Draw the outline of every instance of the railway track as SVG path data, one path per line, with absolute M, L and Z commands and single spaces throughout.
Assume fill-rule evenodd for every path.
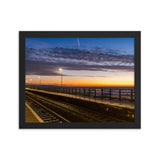
M 70 121 L 64 118 L 52 110 L 48 108 L 42 104 L 40 103 L 36 100 L 27 95 L 26 97 L 27 103 L 28 104 L 31 106 L 32 106 L 32 108 L 38 115 L 41 119 L 42 119 L 43 123 L 60 123 L 67 122 L 69 123 Z
M 80 107 L 74 106 L 70 104 L 55 101 L 55 100 L 44 97 L 37 94 L 26 91 L 26 101 L 32 101 L 32 104 L 30 105 L 34 105 L 35 102 L 39 107 L 40 108 L 46 109 L 47 110 L 51 112 L 49 113 L 53 112 L 61 117 L 60 123 L 61 121 L 61 123 L 69 121 L 67 122 L 116 122 L 123 121 L 113 117 L 107 116 L 104 114 L 93 111 L 86 109 Z M 65 120 L 64 122 L 62 119 L 62 118 Z M 50 122 L 49 120 L 48 122 Z M 47 117 L 46 118 L 47 120 Z

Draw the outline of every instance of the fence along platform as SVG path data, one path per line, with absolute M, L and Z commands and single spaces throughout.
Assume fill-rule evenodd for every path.
M 76 94 L 74 91 L 74 88 L 72 93 L 72 88 L 68 88 L 68 91 L 70 91 L 70 93 L 66 92 L 67 93 L 62 93 L 62 88 L 60 92 L 60 89 L 56 88 L 56 90 L 54 89 L 55 90 L 54 92 L 52 87 L 52 90 L 49 86 L 49 88 L 45 88 L 44 90 L 44 88 L 34 87 L 28 87 L 25 89 L 30 90 L 32 90 L 42 92 L 49 94 L 60 95 L 60 96 L 76 98 L 77 99 L 82 99 L 86 100 L 93 101 L 100 103 L 110 104 L 116 106 L 122 107 L 133 108 L 135 107 L 134 102 L 135 101 L 127 100 L 112 99 L 104 98 L 104 95 L 102 100 L 101 96 L 99 99 L 98 96 L 97 92 L 98 92 L 96 89 L 96 97 L 88 97 L 86 93 L 84 90 L 80 89 L 81 93 L 80 95 L 78 89 Z M 85 92 L 85 94 L 83 94 L 82 95 L 82 90 L 83 92 L 83 93 Z M 75 92 L 76 90 L 78 88 L 75 88 Z
M 59 87 L 45 86 L 41 85 L 43 86 L 27 86 L 30 88 L 38 89 L 43 90 L 55 92 L 60 93 L 64 93 L 71 94 L 75 96 L 80 96 L 86 98 L 91 98 L 97 100 L 95 99 L 108 100 L 124 100 L 132 102 L 136 101 L 135 100 L 135 92 L 134 88 L 100 88 L 96 88 L 78 87 Z
M 66 87 L 60 88 L 62 87 L 56 87 L 58 88 L 53 88 L 52 91 L 60 93 L 64 93 L 71 94 L 78 96 L 81 96 L 85 98 L 85 97 L 88 98 L 101 99 L 105 100 L 106 99 L 111 99 L 109 100 L 113 99 L 124 100 L 132 101 L 132 103 L 135 99 L 135 93 L 134 89 L 122 89 L 108 88 L 104 89 L 106 88 L 84 88 Z

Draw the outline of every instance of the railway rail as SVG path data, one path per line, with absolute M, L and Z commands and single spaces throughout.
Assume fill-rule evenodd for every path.
M 32 108 L 43 121 L 43 123 L 47 123 L 52 122 L 52 123 L 56 122 L 57 123 L 70 122 L 70 121 L 64 118 L 52 110 L 48 108 L 42 104 L 40 103 L 36 100 L 27 95 L 26 96 L 27 105 L 28 103 L 31 107 L 32 105 Z

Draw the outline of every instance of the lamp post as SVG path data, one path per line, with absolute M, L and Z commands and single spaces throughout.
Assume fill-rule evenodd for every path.
M 32 89 L 31 85 L 32 87 L 32 79 L 30 79 L 30 86 Z
M 37 86 L 40 86 L 36 88 L 40 89 L 41 85 L 41 78 L 42 77 L 38 76 L 39 80 L 39 85 Z
M 41 77 L 40 76 L 38 77 L 40 81 L 39 82 L 40 86 L 41 84 Z
M 30 79 L 30 83 L 32 86 L 32 79 Z
M 28 87 L 28 80 L 26 78 L 25 87 L 29 88 Z
M 62 92 L 62 68 L 59 68 L 59 69 L 61 76 L 61 87 L 60 92 Z

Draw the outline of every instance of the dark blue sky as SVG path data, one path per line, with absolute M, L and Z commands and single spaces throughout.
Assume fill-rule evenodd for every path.
M 72 48 L 86 49 L 91 50 L 96 48 L 101 50 L 102 51 L 107 49 L 118 50 L 123 50 L 127 54 L 133 55 L 134 53 L 134 38 L 26 38 L 26 47 L 31 48 L 39 49 L 46 48 L 53 48 L 57 47 L 70 48 L 74 49 Z

